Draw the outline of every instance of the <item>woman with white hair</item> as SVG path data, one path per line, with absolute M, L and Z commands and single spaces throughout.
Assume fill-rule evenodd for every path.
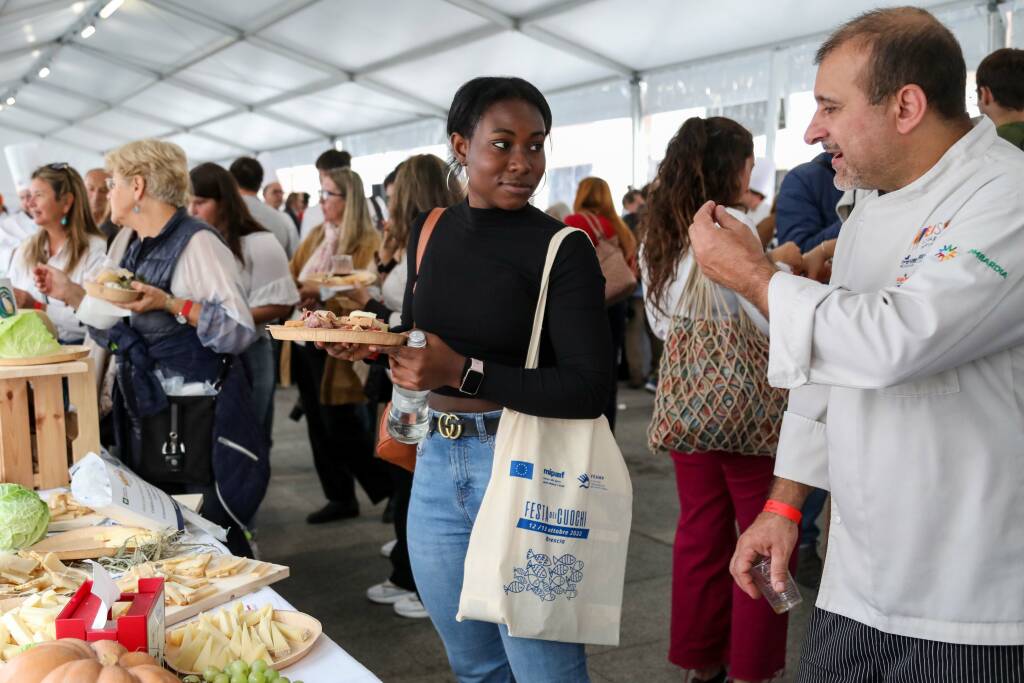
M 134 274 L 133 288 L 143 294 L 137 301 L 118 305 L 130 312 L 130 318 L 114 318 L 97 311 L 97 303 L 55 269 L 43 266 L 35 272 L 41 291 L 74 307 L 96 341 L 110 349 L 117 358 L 117 382 L 114 395 L 115 432 L 121 458 L 143 477 L 169 492 L 204 492 L 204 517 L 229 528 L 228 544 L 235 554 L 250 554 L 246 529 L 264 495 L 269 476 L 268 446 L 262 431 L 250 428 L 257 423 L 252 407 L 250 382 L 238 357 L 256 338 L 253 320 L 242 289 L 240 271 L 230 250 L 214 228 L 188 215 L 190 181 L 186 156 L 179 146 L 159 140 L 138 140 L 113 151 L 106 156 L 111 219 L 125 227 L 110 244 L 106 267 L 122 268 Z M 175 382 L 217 391 L 212 410 L 190 411 L 189 405 L 207 405 L 172 389 Z

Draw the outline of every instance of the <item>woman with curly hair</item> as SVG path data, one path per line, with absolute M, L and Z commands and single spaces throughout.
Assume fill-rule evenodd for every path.
M 737 538 L 736 528 L 745 529 L 761 511 L 773 480 L 773 458 L 718 452 L 672 452 L 681 511 L 673 551 L 673 582 L 669 660 L 692 673 L 689 681 L 724 682 L 727 674 L 736 682 L 769 680 L 784 668 L 787 617 L 774 614 L 766 601 L 754 601 L 733 584 L 728 567 Z M 690 310 L 686 285 L 694 266 L 687 229 L 698 209 L 708 200 L 735 208 L 748 185 L 753 163 L 752 134 L 730 118 L 687 119 L 670 143 L 647 200 L 647 211 L 642 223 L 640 260 L 649 321 L 657 338 L 666 339 L 679 315 L 696 316 L 698 311 Z M 763 332 L 768 325 L 752 306 L 729 290 L 720 288 L 722 306 L 711 314 L 717 318 L 748 315 Z M 773 260 L 799 265 L 800 251 L 790 242 L 771 254 Z M 756 233 L 756 228 L 741 210 L 730 208 L 729 212 Z M 700 396 L 679 396 L 678 401 L 701 400 Z

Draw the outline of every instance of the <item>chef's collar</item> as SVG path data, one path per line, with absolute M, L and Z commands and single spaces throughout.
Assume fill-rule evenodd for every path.
M 980 156 L 980 151 L 992 145 L 996 138 L 996 129 L 989 117 L 983 117 L 973 123 L 973 127 L 947 150 L 933 166 L 916 180 L 900 189 L 885 193 L 878 191 L 879 200 L 895 201 L 891 198 L 907 199 L 929 191 L 948 169 L 961 165 L 970 159 Z

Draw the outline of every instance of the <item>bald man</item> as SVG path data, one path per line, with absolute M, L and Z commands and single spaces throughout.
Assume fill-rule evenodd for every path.
M 119 228 L 110 220 L 108 196 L 109 190 L 106 183 L 110 176 L 103 168 L 93 168 L 86 173 L 84 179 L 91 214 L 97 226 L 110 243 Z

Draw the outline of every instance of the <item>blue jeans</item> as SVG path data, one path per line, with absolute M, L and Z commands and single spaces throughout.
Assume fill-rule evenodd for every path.
M 511 637 L 504 626 L 478 621 L 455 622 L 463 580 L 464 563 L 471 531 L 490 478 L 495 443 L 493 436 L 471 437 L 449 440 L 434 431 L 422 441 L 419 448 L 408 517 L 408 546 L 413 572 L 420 597 L 445 645 L 451 668 L 461 683 L 585 683 L 589 681 L 584 645 Z M 484 418 L 501 415 L 497 412 L 461 415 L 476 418 L 479 432 L 484 433 Z
M 276 388 L 273 351 L 270 339 L 265 336 L 261 336 L 243 352 L 252 373 L 252 396 L 255 414 L 259 421 L 269 444 L 272 439 L 274 393 Z

